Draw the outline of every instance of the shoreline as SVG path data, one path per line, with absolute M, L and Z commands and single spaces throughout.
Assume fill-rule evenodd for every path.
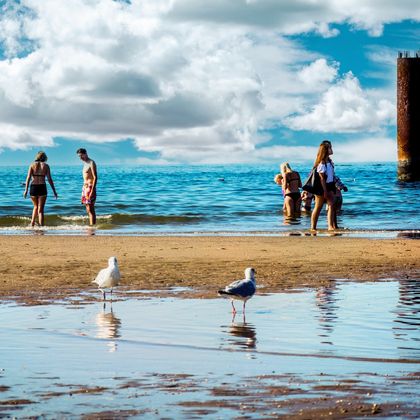
M 391 239 L 315 236 L 120 236 L 94 235 L 90 236 L 32 235 L 0 235 L 0 243 L 5 263 L 1 266 L 0 301 L 11 300 L 29 304 L 46 303 L 87 292 L 95 292 L 96 288 L 91 283 L 100 269 L 106 267 L 108 258 L 114 255 L 118 258 L 123 280 L 117 294 L 134 296 L 129 291 L 153 291 L 161 297 L 173 287 L 186 288 L 181 297 L 211 298 L 217 296 L 217 290 L 232 281 L 243 278 L 244 269 L 249 266 L 256 268 L 259 293 L 269 293 L 307 287 L 322 287 L 337 279 L 353 281 L 417 278 L 420 273 L 420 242 L 412 239 L 401 238 Z M 101 298 L 94 293 L 92 299 Z
M 30 227 L 10 229 L 6 227 L 0 228 L 0 237 L 33 236 L 55 236 L 64 237 L 68 236 L 75 237 L 95 236 L 136 237 L 272 237 L 311 236 L 328 237 L 337 236 L 351 238 L 382 239 L 395 239 L 399 238 L 416 239 L 420 239 L 420 229 L 338 229 L 334 231 L 330 231 L 326 229 L 318 229 L 315 233 L 309 229 L 269 230 L 250 230 L 252 231 L 238 230 L 233 231 L 225 230 L 217 230 L 199 231 L 195 230 L 187 231 L 160 231 L 112 229 L 102 229 L 95 226 L 84 225 L 84 226 L 77 225 L 73 227 L 64 229 L 60 226 Z

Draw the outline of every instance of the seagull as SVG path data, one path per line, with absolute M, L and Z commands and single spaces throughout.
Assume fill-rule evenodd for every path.
M 120 278 L 120 272 L 118 266 L 117 260 L 115 256 L 113 256 L 108 259 L 108 267 L 99 271 L 98 275 L 96 277 L 92 282 L 97 284 L 99 289 L 103 294 L 103 300 L 106 300 L 106 296 L 104 288 L 111 288 L 111 299 L 112 297 L 112 292 L 113 288 L 119 284 Z
M 248 267 L 245 271 L 245 279 L 235 281 L 230 284 L 226 286 L 224 290 L 219 290 L 218 293 L 220 295 L 227 295 L 231 297 L 232 310 L 233 314 L 236 314 L 236 310 L 234 305 L 233 300 L 243 300 L 243 312 L 245 315 L 245 309 L 246 301 L 252 297 L 255 293 L 256 289 L 256 285 L 255 274 L 256 272 L 254 268 Z

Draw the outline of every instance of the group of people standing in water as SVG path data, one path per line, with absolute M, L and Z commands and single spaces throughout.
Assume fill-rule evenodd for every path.
M 319 216 L 324 204 L 328 205 L 327 212 L 328 230 L 338 229 L 337 220 L 337 212 L 341 207 L 342 199 L 341 190 L 347 191 L 346 187 L 335 174 L 333 162 L 331 158 L 333 151 L 331 141 L 323 140 L 319 147 L 314 167 L 319 175 L 323 193 L 319 195 L 314 195 L 305 191 L 301 193 L 302 183 L 299 173 L 293 170 L 288 162 L 284 162 L 280 166 L 281 173 L 275 176 L 274 181 L 283 188 L 284 204 L 283 209 L 287 217 L 294 217 L 302 211 L 311 212 L 311 221 L 311 229 L 316 230 Z M 29 166 L 25 185 L 24 195 L 25 199 L 29 192 L 33 205 L 33 209 L 31 221 L 31 226 L 39 225 L 44 227 L 44 209 L 47 198 L 47 192 L 46 179 L 49 183 L 56 199 L 58 196 L 47 160 L 47 155 L 42 151 L 37 154 L 34 162 Z M 85 148 L 79 148 L 76 153 L 83 162 L 83 184 L 81 198 L 81 202 L 86 208 L 90 225 L 96 225 L 95 203 L 96 199 L 97 171 L 95 162 L 89 157 Z M 311 211 L 312 203 L 315 198 L 315 206 Z
M 314 167 L 319 175 L 322 188 L 322 194 L 318 195 L 312 194 L 306 191 L 300 192 L 302 185 L 300 174 L 292 169 L 289 163 L 285 162 L 280 165 L 280 173 L 275 176 L 274 181 L 282 187 L 284 199 L 283 210 L 287 217 L 294 217 L 303 212 L 311 212 L 312 202 L 315 198 L 315 204 L 311 214 L 311 230 L 316 230 L 319 216 L 324 204 L 327 204 L 327 214 L 328 230 L 334 230 L 338 229 L 337 218 L 337 211 L 341 210 L 342 200 L 341 190 L 347 191 L 347 188 L 335 174 L 334 168 L 334 164 L 331 158 L 333 151 L 331 141 L 325 140 L 320 144 L 317 155 L 314 163 Z
M 44 209 L 47 198 L 47 193 L 46 178 L 49 183 L 56 199 L 59 198 L 51 175 L 50 166 L 46 163 L 48 159 L 45 152 L 41 151 L 37 153 L 34 161 L 29 166 L 25 184 L 24 199 L 28 196 L 28 191 L 33 204 L 33 208 L 31 222 L 33 228 L 37 222 L 40 226 L 44 226 Z M 86 208 L 89 219 L 90 225 L 96 225 L 96 213 L 95 209 L 97 177 L 97 171 L 95 162 L 89 157 L 85 148 L 79 148 L 76 153 L 83 162 L 83 184 L 81 198 L 81 202 Z

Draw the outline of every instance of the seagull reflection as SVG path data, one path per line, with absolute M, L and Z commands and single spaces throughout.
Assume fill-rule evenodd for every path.
M 106 308 L 106 303 L 104 303 L 102 311 L 96 315 L 95 322 L 97 327 L 96 336 L 97 338 L 106 339 L 110 339 L 112 340 L 108 343 L 109 351 L 112 352 L 116 351 L 117 345 L 115 340 L 120 337 L 119 330 L 121 326 L 121 322 L 120 318 L 116 317 L 110 304 L 110 309 L 107 313 Z
M 245 350 L 251 350 L 256 349 L 256 330 L 253 324 L 246 323 L 244 316 L 242 322 L 235 322 L 235 314 L 232 319 L 231 325 L 227 326 L 222 326 L 222 331 L 230 335 L 227 337 L 222 337 L 223 343 L 226 343 L 228 348 L 238 347 Z
M 337 283 L 333 282 L 327 286 L 320 287 L 316 293 L 316 304 L 319 310 L 319 314 L 318 319 L 321 331 L 319 335 L 323 341 L 321 342 L 324 344 L 334 344 L 330 340 L 330 336 L 334 329 L 334 324 L 337 318 L 336 313 L 337 308 L 336 303 L 337 300 L 336 295 L 337 289 L 336 284 Z
M 420 339 L 419 329 L 420 325 L 420 283 L 416 280 L 405 279 L 399 281 L 399 300 L 395 310 L 396 317 L 394 320 L 393 332 L 396 339 L 403 341 L 406 343 L 401 343 L 400 349 L 415 350 L 418 352 Z

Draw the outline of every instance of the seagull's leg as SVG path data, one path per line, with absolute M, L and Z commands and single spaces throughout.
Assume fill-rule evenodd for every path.
M 232 313 L 235 314 L 236 314 L 236 310 L 232 299 L 231 301 L 232 309 Z
M 111 286 L 111 302 L 112 300 L 112 296 L 113 288 Z
M 104 302 L 106 299 L 106 295 L 105 290 L 101 289 L 100 289 L 103 294 L 103 298 Z
M 245 312 L 246 300 L 244 300 L 243 305 L 243 313 L 245 316 Z

